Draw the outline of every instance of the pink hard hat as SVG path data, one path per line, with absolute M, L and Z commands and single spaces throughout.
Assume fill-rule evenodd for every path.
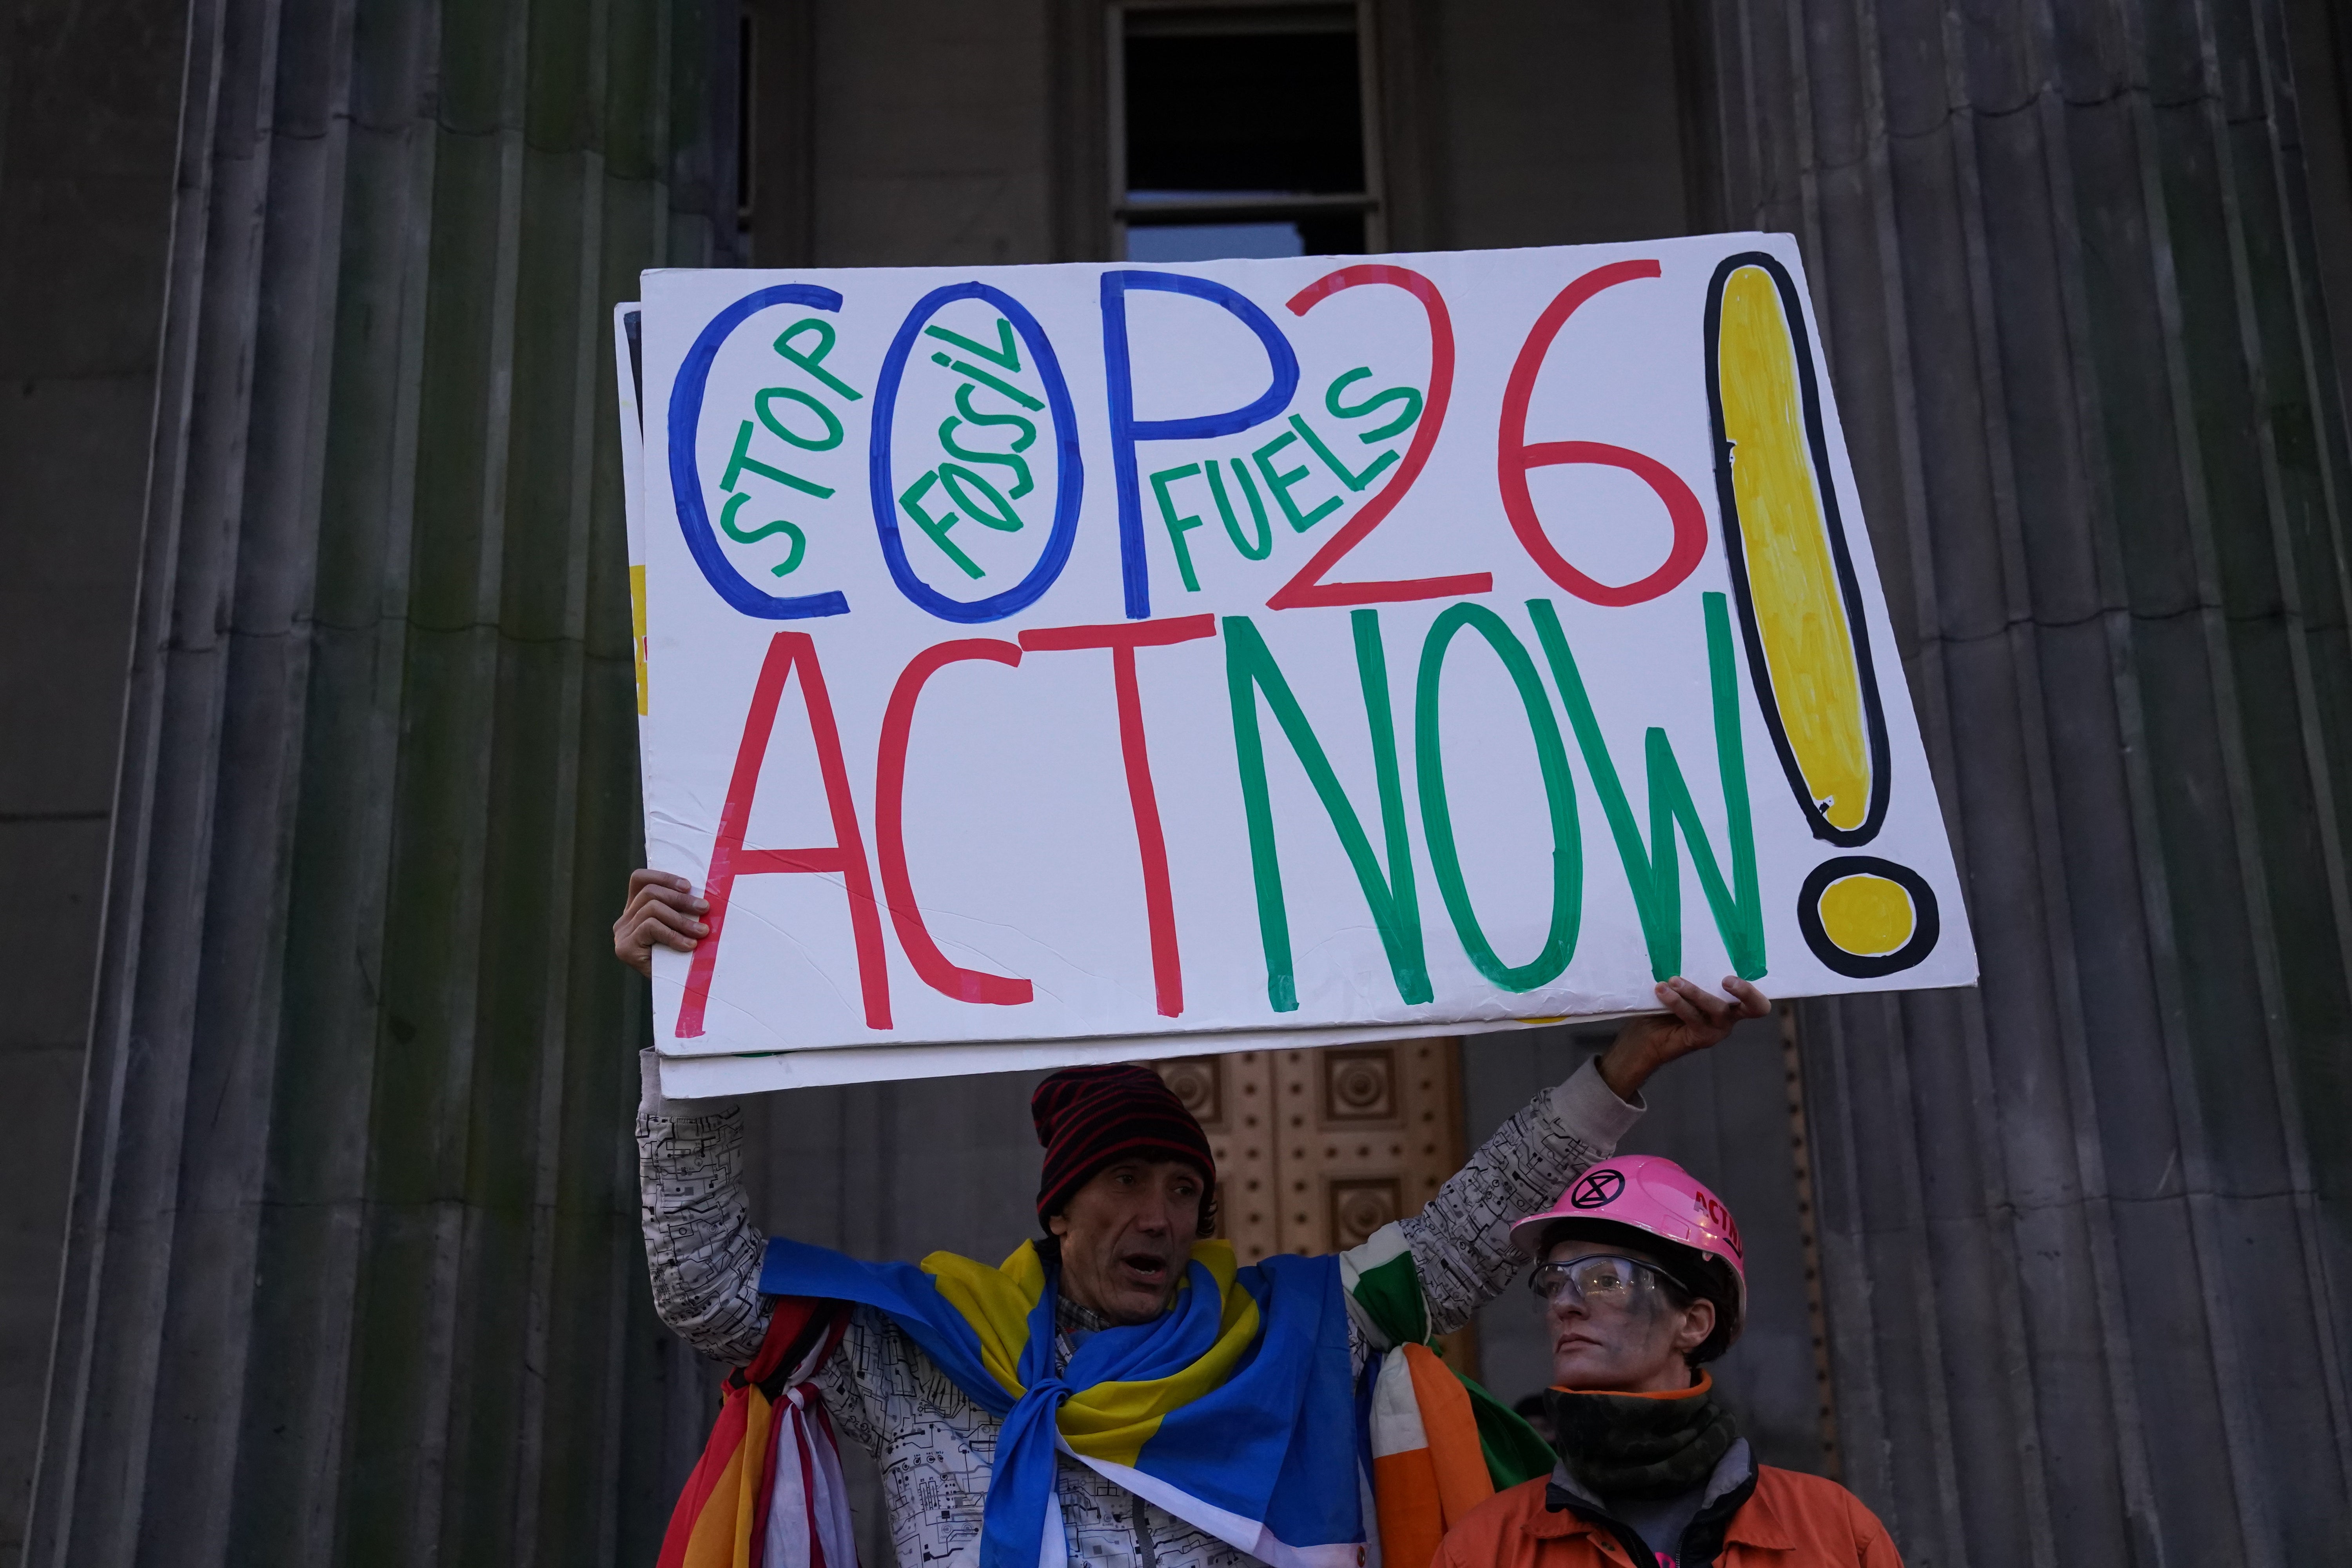
M 1534 1254 L 1546 1229 L 1563 1220 L 1630 1227 L 1696 1253 L 1708 1273 L 1727 1274 L 1730 1288 L 1727 1317 L 1694 1359 L 1711 1359 L 1737 1339 L 1745 1319 L 1746 1295 L 1743 1250 L 1738 1226 L 1727 1206 L 1677 1163 L 1659 1156 L 1628 1155 L 1596 1163 L 1581 1172 L 1549 1209 L 1514 1223 L 1509 1238 L 1518 1249 Z M 1696 1289 L 1703 1281 L 1679 1280 Z M 1712 1299 L 1717 1290 L 1699 1290 Z

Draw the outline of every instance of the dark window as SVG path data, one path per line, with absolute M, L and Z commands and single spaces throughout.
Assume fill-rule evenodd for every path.
M 1377 248 L 1378 204 L 1366 150 L 1366 113 L 1358 11 L 1355 5 L 1171 8 L 1132 5 L 1120 8 L 1120 178 L 1113 200 L 1129 258 L 1185 261 L 1222 257 L 1360 253 Z
M 1329 194 L 1361 192 L 1364 183 L 1357 40 L 1351 28 L 1345 32 L 1223 36 L 1140 36 L 1127 42 L 1128 183 L 1130 193 L 1257 191 Z
M 736 204 L 739 226 L 748 233 L 753 217 L 753 163 L 755 144 L 753 63 L 756 51 L 755 19 L 748 10 L 740 16 L 737 43 L 736 161 Z

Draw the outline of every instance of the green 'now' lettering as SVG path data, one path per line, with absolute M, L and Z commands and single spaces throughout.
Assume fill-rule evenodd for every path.
M 1507 990 L 1525 992 L 1545 985 L 1563 973 L 1574 954 L 1580 923 L 1582 888 L 1581 839 L 1572 781 L 1558 724 L 1531 658 L 1499 615 L 1466 601 L 1448 607 L 1433 623 L 1423 646 L 1416 687 L 1416 762 L 1424 831 L 1440 891 L 1465 952 L 1482 975 Z M 1475 916 L 1460 860 L 1446 793 L 1439 704 L 1445 656 L 1456 634 L 1465 628 L 1478 633 L 1500 658 L 1523 703 L 1544 784 L 1552 834 L 1552 911 L 1545 945 L 1525 964 L 1510 965 L 1496 953 Z
M 1554 608 L 1548 600 L 1530 600 L 1528 608 L 1614 837 L 1639 913 L 1655 978 L 1662 981 L 1682 972 L 1681 881 L 1675 833 L 1686 839 L 1702 889 L 1736 973 L 1753 980 L 1768 971 L 1738 707 L 1738 693 L 1725 595 L 1703 595 L 1718 771 L 1723 793 L 1733 879 L 1727 888 L 1664 730 L 1654 726 L 1645 732 L 1645 755 L 1650 812 L 1650 843 L 1645 846 Z
M 1230 703 L 1250 842 L 1270 1005 L 1277 1012 L 1297 1011 L 1298 1001 L 1258 713 L 1258 696 L 1262 693 L 1329 816 L 1360 884 L 1402 1001 L 1417 1005 L 1431 1001 L 1386 668 L 1376 610 L 1360 609 L 1350 614 L 1389 858 L 1384 873 L 1356 812 L 1281 670 L 1255 625 L 1245 616 L 1223 617 Z

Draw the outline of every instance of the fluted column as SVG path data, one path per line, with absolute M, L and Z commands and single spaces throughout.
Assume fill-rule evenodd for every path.
M 608 312 L 644 266 L 726 260 L 733 181 L 708 135 L 714 50 L 733 41 L 705 0 L 193 0 L 164 343 L 100 991 L 28 1559 L 32 1564 L 648 1562 L 710 1391 L 654 1321 L 643 1281 L 627 1128 L 642 1002 L 605 952 L 611 909 L 640 837 Z
M 2345 426 L 2315 264 L 2285 27 L 2279 0 L 1728 0 L 1711 11 L 1713 100 L 1728 223 L 1800 236 L 1902 652 L 1965 879 L 1984 973 L 1980 989 L 1806 1005 L 1802 1029 L 1845 1479 L 1887 1517 L 1911 1563 L 2107 1564 L 2319 1562 L 2351 1540 L 2352 1008 L 2346 841 L 2352 829 Z

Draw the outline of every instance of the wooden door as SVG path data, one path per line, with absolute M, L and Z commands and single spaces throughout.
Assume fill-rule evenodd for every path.
M 1278 1253 L 1318 1255 L 1356 1246 L 1381 1226 L 1420 1209 L 1465 1158 L 1458 1039 L 1436 1037 L 1359 1045 L 1258 1051 L 1166 1060 L 1155 1065 L 1206 1131 L 1219 1167 L 1218 1227 L 1244 1264 Z M 1475 1376 L 1474 1331 L 1466 1329 L 1444 1342 L 1449 1362 Z

